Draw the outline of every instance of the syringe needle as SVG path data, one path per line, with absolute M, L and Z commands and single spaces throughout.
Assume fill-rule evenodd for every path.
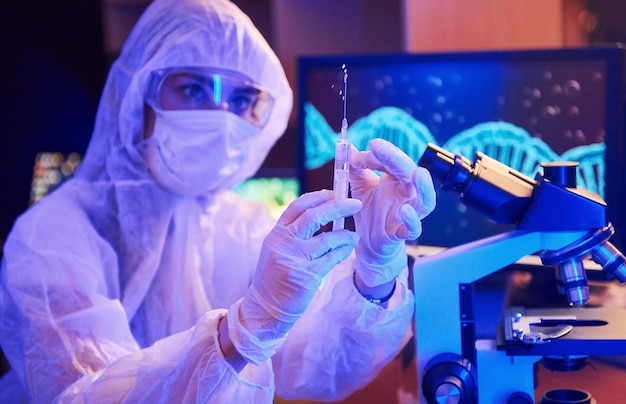
M 333 183 L 334 197 L 337 199 L 344 199 L 348 197 L 349 179 L 349 155 L 351 146 L 348 140 L 347 135 L 348 124 L 347 119 L 347 69 L 344 64 L 342 67 L 344 74 L 343 107 L 343 118 L 341 123 L 340 138 L 336 144 L 334 172 L 334 185 Z M 337 218 L 333 223 L 333 230 L 344 229 L 345 218 Z
M 344 73 L 343 78 L 344 87 L 343 92 L 343 113 L 342 130 L 344 127 L 344 122 L 347 130 L 347 77 L 348 79 L 347 69 L 345 65 L 345 63 L 342 67 Z

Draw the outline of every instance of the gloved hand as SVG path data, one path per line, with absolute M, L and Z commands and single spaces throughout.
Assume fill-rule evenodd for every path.
M 358 235 L 348 230 L 325 232 L 315 235 L 320 227 L 338 218 L 353 215 L 361 208 L 361 202 L 355 199 L 334 200 L 332 191 L 324 190 L 305 194 L 289 205 L 264 241 L 256 271 L 251 286 L 243 298 L 232 306 L 228 314 L 229 336 L 238 352 L 249 362 L 259 364 L 272 356 L 283 341 L 291 327 L 305 311 L 328 271 L 351 254 L 358 241 Z
M 350 157 L 350 181 L 352 197 L 361 200 L 363 204 L 362 209 L 354 215 L 356 231 L 361 236 L 355 251 L 357 256 L 354 265 L 358 277 L 370 288 L 392 281 L 407 265 L 405 241 L 417 239 L 422 231 L 421 220 L 434 209 L 436 197 L 432 178 L 427 170 L 416 165 L 407 155 L 394 145 L 382 139 L 374 139 L 369 142 L 370 152 L 359 152 L 353 147 Z M 373 170 L 382 172 L 380 178 Z

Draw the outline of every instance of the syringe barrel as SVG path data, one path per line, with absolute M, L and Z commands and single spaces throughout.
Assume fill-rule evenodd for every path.
M 334 170 L 334 182 L 333 186 L 334 196 L 335 199 L 344 199 L 348 197 L 349 185 L 349 163 L 350 143 L 340 141 L 336 143 L 336 148 Z M 344 228 L 344 217 L 333 221 L 333 230 Z
M 342 142 L 340 141 L 336 143 L 335 154 L 335 160 L 334 164 L 335 170 L 342 170 L 349 171 L 349 162 L 350 142 Z

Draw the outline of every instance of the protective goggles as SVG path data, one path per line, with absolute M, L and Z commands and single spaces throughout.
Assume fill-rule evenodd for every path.
M 266 123 L 271 112 L 274 100 L 268 91 L 262 88 L 240 73 L 223 69 L 199 67 L 176 67 L 156 70 L 151 72 L 146 97 L 146 102 L 158 110 L 222 110 L 234 113 L 257 127 L 263 127 Z

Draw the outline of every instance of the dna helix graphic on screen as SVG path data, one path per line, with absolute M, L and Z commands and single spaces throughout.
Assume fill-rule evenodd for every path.
M 530 177 L 541 171 L 540 163 L 558 161 L 574 161 L 579 163 L 577 174 L 577 186 L 598 194 L 604 199 L 604 164 L 605 144 L 599 143 L 575 147 L 559 155 L 540 139 L 532 136 L 524 129 L 507 122 L 483 122 L 454 135 L 442 145 L 438 143 L 427 127 L 408 113 L 399 108 L 386 106 L 373 110 L 370 114 L 355 121 L 348 129 L 348 137 L 358 150 L 367 150 L 368 141 L 376 137 L 385 139 L 396 145 L 415 161 L 418 161 L 429 143 L 436 144 L 453 153 L 459 153 L 470 159 L 479 151 Z M 332 161 L 334 157 L 334 146 L 339 137 L 339 132 L 334 131 L 319 111 L 310 103 L 305 103 L 304 110 L 305 168 L 311 171 Z

